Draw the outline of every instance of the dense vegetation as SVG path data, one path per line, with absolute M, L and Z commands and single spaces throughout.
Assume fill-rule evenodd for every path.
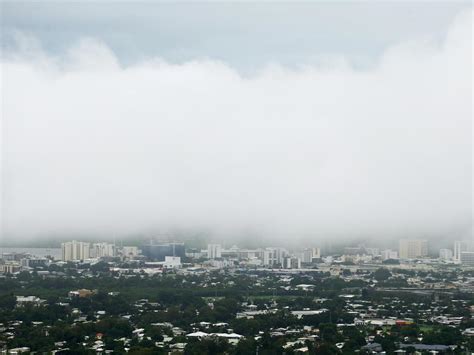
M 0 321 L 2 329 L 0 344 L 9 348 L 26 346 L 35 351 L 47 352 L 60 348 L 67 349 L 66 353 L 96 353 L 90 347 L 99 340 L 104 348 L 118 353 L 155 354 L 163 354 L 173 351 L 173 345 L 185 344 L 184 354 L 256 354 L 293 354 L 296 348 L 306 347 L 311 354 L 350 354 L 363 351 L 368 341 L 378 343 L 389 353 L 393 353 L 399 343 L 415 343 L 457 345 L 456 352 L 466 348 L 474 349 L 474 341 L 460 333 L 463 329 L 474 326 L 469 314 L 472 297 L 466 294 L 426 294 L 400 293 L 395 296 L 371 285 L 374 281 L 389 288 L 397 284 L 407 285 L 402 273 L 380 269 L 370 273 L 362 273 L 353 278 L 333 277 L 325 273 L 297 274 L 285 279 L 281 275 L 249 271 L 236 272 L 218 271 L 196 275 L 171 273 L 150 276 L 143 274 L 122 276 L 108 271 L 107 263 L 99 263 L 88 269 L 76 268 L 72 265 L 51 270 L 58 273 L 55 277 L 43 277 L 34 273 L 25 273 L 0 279 Z M 412 320 L 408 324 L 384 326 L 364 325 L 355 327 L 353 323 L 357 313 L 351 310 L 353 299 L 373 310 L 373 315 L 382 318 L 402 318 Z M 212 333 L 230 331 L 244 336 L 235 346 L 222 338 L 190 339 L 184 335 L 200 329 Z M 463 317 L 462 324 L 457 327 L 435 323 L 425 314 L 438 311 L 442 314 Z M 20 295 L 33 295 L 45 300 L 41 305 L 28 304 L 19 306 L 15 298 Z M 88 288 L 95 292 L 88 297 L 68 297 L 68 291 Z M 251 304 L 254 310 L 267 311 L 250 318 L 236 316 Z M 323 313 L 296 317 L 291 310 L 326 309 Z M 308 283 L 315 286 L 309 289 L 298 289 L 297 285 Z M 302 336 L 304 326 L 310 330 L 305 333 L 313 336 Z M 284 331 L 295 329 L 295 335 L 288 335 Z M 446 278 L 454 275 L 437 275 Z

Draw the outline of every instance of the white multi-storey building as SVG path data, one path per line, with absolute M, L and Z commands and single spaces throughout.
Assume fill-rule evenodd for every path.
M 454 259 L 453 258 L 453 251 L 450 249 L 440 249 L 439 254 L 439 258 L 446 261 Z
M 474 252 L 472 251 L 465 251 L 461 252 L 460 260 L 462 265 L 469 266 L 474 266 Z
M 301 267 L 301 259 L 296 257 L 285 256 L 283 259 L 283 267 L 287 269 L 300 269 Z
M 413 259 L 428 256 L 428 244 L 427 240 L 415 239 L 401 239 L 399 245 L 399 255 L 401 259 Z
M 382 260 L 397 259 L 398 259 L 398 252 L 394 250 L 388 249 L 386 250 L 384 250 L 381 252 L 381 256 Z
M 454 243 L 454 247 L 453 260 L 457 262 L 461 262 L 461 256 L 462 252 L 471 251 L 472 251 L 472 247 L 471 244 L 473 244 L 468 242 L 468 241 L 455 241 Z
M 91 256 L 95 258 L 110 257 L 114 257 L 115 255 L 115 248 L 114 244 L 111 244 L 103 242 L 101 243 L 94 243 L 92 246 L 91 252 Z
M 263 259 L 264 265 L 268 266 L 272 266 L 283 267 L 284 265 L 284 257 L 288 255 L 289 254 L 287 250 L 283 248 L 279 248 L 277 247 L 275 248 L 266 248 L 263 253 Z
M 167 269 L 181 268 L 181 259 L 180 257 L 172 256 L 165 256 L 165 260 L 163 263 L 163 267 Z
M 84 260 L 90 258 L 90 243 L 75 241 L 74 239 L 72 242 L 66 242 L 61 244 L 62 252 L 62 260 L 65 261 Z
M 301 256 L 301 261 L 305 263 L 310 263 L 314 261 L 314 259 L 320 259 L 321 257 L 320 248 L 306 248 L 308 249 L 304 249 L 301 253 L 298 254 Z
M 133 258 L 139 255 L 139 251 L 138 247 L 134 246 L 124 246 L 120 248 L 120 253 L 123 257 L 128 258 Z
M 208 249 L 207 247 L 208 254 L 208 258 L 211 259 L 217 259 L 222 257 L 222 248 L 220 244 L 208 244 Z
M 367 255 L 371 255 L 371 256 L 375 257 L 379 255 L 380 255 L 380 250 L 379 248 L 375 248 L 371 247 L 369 248 L 365 248 L 365 251 Z

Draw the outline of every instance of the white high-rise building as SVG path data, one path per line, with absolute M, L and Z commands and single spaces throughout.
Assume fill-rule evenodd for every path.
M 61 244 L 62 252 L 62 261 L 84 260 L 90 258 L 90 243 L 80 242 L 74 240 L 70 242 L 66 242 Z
M 208 249 L 207 247 L 208 254 L 208 258 L 210 259 L 214 259 L 221 258 L 222 256 L 222 248 L 220 244 L 208 244 Z
M 413 259 L 428 256 L 428 244 L 427 240 L 415 239 L 402 239 L 399 243 L 399 255 L 401 259 Z
M 73 255 L 72 248 L 72 243 L 70 242 L 64 242 L 66 243 L 61 243 L 62 255 L 62 260 L 65 261 L 69 261 L 73 260 L 72 253 Z
M 384 250 L 381 252 L 381 256 L 382 260 L 397 259 L 398 259 L 398 252 L 394 250 L 388 249 L 386 250 Z
M 446 261 L 454 259 L 453 258 L 453 251 L 450 249 L 440 249 L 439 254 L 439 258 Z
M 461 262 L 461 256 L 462 252 L 468 251 L 472 251 L 472 247 L 468 241 L 455 241 L 454 243 L 454 247 L 453 260 L 457 262 Z
M 263 265 L 267 266 L 271 265 L 272 260 L 272 256 L 273 254 L 271 250 L 268 250 L 266 249 L 262 251 L 262 261 Z
M 309 263 L 313 262 L 314 259 L 320 259 L 321 255 L 320 250 L 320 248 L 306 248 L 308 249 L 304 249 L 303 252 L 299 253 L 301 257 L 301 261 L 305 263 Z
M 312 249 L 304 249 L 302 252 L 297 254 L 297 255 L 301 257 L 301 261 L 305 263 L 311 263 L 312 261 Z
M 321 249 L 319 248 L 313 248 L 311 249 L 312 251 L 312 259 L 320 259 L 321 257 Z
M 283 248 L 279 248 L 278 247 L 274 248 L 266 248 L 264 252 L 264 265 L 270 266 L 283 267 L 284 265 L 284 258 L 289 254 L 287 250 Z
M 110 257 L 114 257 L 115 255 L 115 248 L 114 244 L 111 244 L 103 242 L 101 243 L 95 243 L 92 245 L 91 254 L 94 258 Z
M 474 252 L 472 251 L 463 251 L 462 253 L 461 251 L 460 261 L 462 265 L 469 266 L 474 266 Z
M 301 259 L 296 257 L 285 256 L 283 259 L 283 267 L 287 269 L 300 269 L 301 267 Z

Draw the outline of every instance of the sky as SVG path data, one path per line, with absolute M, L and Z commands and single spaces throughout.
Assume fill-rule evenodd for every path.
M 389 238 L 412 237 L 456 239 L 472 235 L 472 6 L 470 2 L 408 2 L 196 3 L 148 3 L 84 2 L 80 3 L 2 2 L 2 84 L 1 239 L 5 241 L 79 235 L 151 235 L 178 229 L 207 231 L 216 238 L 239 238 L 251 234 L 277 240 L 316 239 L 354 237 Z
M 361 2 L 243 2 L 167 2 L 161 3 L 143 2 L 139 3 L 102 1 L 62 2 L 15 2 L 2 2 L 3 47 L 10 50 L 16 46 L 14 33 L 19 31 L 37 38 L 45 50 L 55 55 L 60 55 L 74 43 L 85 37 L 95 38 L 105 43 L 123 64 L 131 64 L 153 57 L 159 57 L 175 64 L 197 59 L 209 59 L 222 61 L 242 72 L 253 73 L 271 62 L 293 67 L 316 64 L 323 60 L 339 56 L 350 58 L 354 65 L 365 67 L 373 63 L 389 46 L 419 38 L 428 38 L 438 42 L 444 39 L 447 29 L 459 12 L 470 8 L 470 2 L 377 2 L 373 1 Z

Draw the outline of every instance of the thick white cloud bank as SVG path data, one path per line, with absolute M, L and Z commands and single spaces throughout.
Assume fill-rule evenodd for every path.
M 306 67 L 296 71 L 273 65 L 254 77 L 244 77 L 224 63 L 207 60 L 176 65 L 155 59 L 123 68 L 106 45 L 90 39 L 82 41 L 61 58 L 52 58 L 29 46 L 2 59 L 2 238 L 41 236 L 53 233 L 128 234 L 173 228 L 207 228 L 223 235 L 247 228 L 271 237 L 292 238 L 300 235 L 319 237 L 350 235 L 391 236 L 456 237 L 470 229 L 472 221 L 472 12 L 459 15 L 442 44 L 416 41 L 388 49 L 375 68 L 359 72 L 339 60 L 317 67 Z

